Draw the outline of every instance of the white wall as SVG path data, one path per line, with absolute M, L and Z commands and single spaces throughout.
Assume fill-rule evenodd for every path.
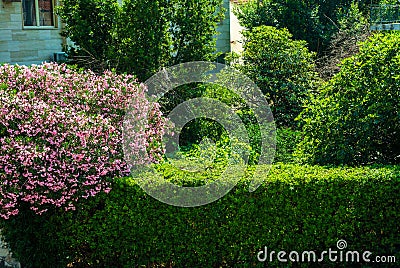
M 231 3 L 230 26 L 231 49 L 232 52 L 241 53 L 243 50 L 243 36 L 241 32 L 246 29 L 240 25 L 238 18 L 234 15 L 233 11 L 234 7 L 235 4 Z

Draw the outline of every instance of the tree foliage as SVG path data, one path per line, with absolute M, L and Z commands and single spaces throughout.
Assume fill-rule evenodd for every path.
M 304 139 L 300 145 L 298 151 L 299 156 L 309 162 L 323 164 L 358 164 L 381 163 L 400 163 L 400 77 L 399 73 L 400 65 L 400 35 L 397 31 L 385 34 L 381 33 L 375 34 L 366 42 L 361 45 L 359 53 L 343 61 L 340 72 L 323 87 L 320 95 L 308 104 L 306 109 L 302 113 L 300 119 L 305 123 L 304 130 Z
M 117 4 L 117 0 L 65 0 L 59 10 L 62 20 L 66 23 L 63 35 L 73 41 L 74 45 L 67 48 L 70 54 L 75 56 L 80 64 L 96 69 L 114 68 L 119 72 L 133 73 L 141 80 L 145 80 L 162 67 L 193 60 L 208 60 L 214 58 L 216 27 L 222 16 L 221 0 L 208 0 L 204 1 L 186 0 L 125 0 L 122 5 Z
M 352 56 L 358 53 L 359 49 L 359 43 L 367 40 L 370 34 L 370 25 L 366 18 L 363 15 L 359 7 L 358 3 L 352 3 L 349 9 L 339 9 L 338 30 L 338 32 L 334 34 L 326 52 L 317 59 L 318 72 L 323 80 L 328 80 L 332 78 L 334 74 L 340 71 L 340 62 L 344 59 Z
M 340 10 L 348 9 L 355 0 L 311 0 L 307 1 L 299 0 L 251 0 L 246 3 L 241 5 L 237 12 L 239 19 L 244 26 L 250 29 L 261 25 L 274 26 L 278 28 L 287 28 L 292 34 L 294 39 L 301 40 L 306 40 L 311 50 L 320 53 L 327 48 L 332 37 L 338 30 L 338 21 L 340 17 Z M 369 0 L 357 1 L 365 17 L 368 12 L 368 5 L 372 2 Z
M 117 26 L 117 22 L 121 12 L 120 8 L 116 0 L 83 0 L 79 1 L 73 0 L 64 0 L 58 11 L 64 23 L 62 35 L 69 38 L 74 44 L 65 48 L 70 55 L 77 56 L 82 64 L 84 63 L 89 66 L 93 66 L 97 70 L 102 70 L 111 65 L 115 65 L 117 60 L 113 55 L 118 49 L 114 33 Z
M 292 36 L 287 29 L 279 29 L 269 26 L 259 26 L 243 33 L 245 38 L 244 49 L 242 56 L 243 64 L 237 64 L 236 67 L 253 80 L 265 95 L 270 104 L 275 119 L 278 126 L 292 127 L 296 127 L 294 119 L 300 112 L 302 108 L 302 103 L 309 97 L 309 92 L 315 89 L 318 83 L 318 77 L 314 69 L 314 54 L 309 52 L 304 41 L 296 41 L 292 40 Z

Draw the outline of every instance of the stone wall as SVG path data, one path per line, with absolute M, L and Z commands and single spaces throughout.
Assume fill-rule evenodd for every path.
M 7 247 L 4 245 L 2 240 L 0 236 L 0 258 L 3 258 L 1 257 L 5 258 L 9 255 L 9 251 Z
M 52 61 L 54 53 L 62 51 L 62 47 L 63 39 L 60 35 L 60 27 L 61 23 L 58 18 L 56 23 L 57 27 L 31 27 L 23 29 L 23 19 L 22 6 L 21 2 L 5 2 L 4 0 L 0 0 L 0 63 L 34 64 L 32 63 L 39 64 L 45 61 Z

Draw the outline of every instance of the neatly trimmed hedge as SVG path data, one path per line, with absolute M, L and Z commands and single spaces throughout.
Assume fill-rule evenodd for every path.
M 263 186 L 254 192 L 248 192 L 248 179 L 244 179 L 225 197 L 209 205 L 195 208 L 179 208 L 160 203 L 145 193 L 129 178 L 119 180 L 110 193 L 97 196 L 79 210 L 67 213 L 60 211 L 39 216 L 28 210 L 7 221 L 2 222 L 4 233 L 15 252 L 26 267 L 66 267 L 67 263 L 75 263 L 75 267 L 259 267 L 267 265 L 279 266 L 275 254 L 274 263 L 257 261 L 257 253 L 266 246 L 269 251 L 310 251 L 337 250 L 336 244 L 339 239 L 347 240 L 347 250 L 371 251 L 374 255 L 395 255 L 400 261 L 400 166 L 350 168 L 331 168 L 308 166 L 286 165 L 281 164 L 273 167 Z M 333 267 L 355 265 L 354 263 L 289 263 L 283 265 L 290 266 L 319 267 L 324 264 Z M 170 171 L 165 167 L 165 173 Z

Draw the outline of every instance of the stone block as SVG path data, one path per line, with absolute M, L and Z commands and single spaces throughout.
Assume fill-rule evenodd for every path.
M 20 51 L 14 51 L 10 52 L 11 60 L 12 62 L 25 61 L 31 61 L 37 60 L 38 56 L 38 51 L 36 50 L 22 50 Z
M 18 51 L 20 50 L 19 43 L 20 42 L 10 41 L 6 41 L 4 44 L 2 51 L 7 51 L 9 52 L 14 51 Z
M 9 21 L 8 24 L 8 28 L 11 29 L 21 29 L 22 31 L 22 27 L 23 25 L 22 20 L 20 21 Z
M 27 33 L 23 31 L 14 31 L 12 35 L 12 40 L 15 41 L 26 41 L 28 40 Z
M 1 29 L 0 27 L 0 31 L 1 41 L 11 41 L 12 39 L 12 31 L 9 29 Z
M 46 44 L 44 48 L 45 49 L 49 50 L 53 50 L 54 52 L 61 51 L 62 49 L 62 44 L 61 40 L 49 40 Z
M 22 13 L 18 13 L 16 14 L 10 14 L 10 21 L 15 22 L 21 23 L 22 25 L 22 18 L 23 20 Z
M 48 40 L 52 39 L 51 36 L 51 32 L 54 30 L 50 30 L 44 29 L 42 30 L 37 30 L 37 35 L 38 39 L 43 40 Z
M 9 22 L 11 19 L 11 17 L 9 13 L 0 13 L 0 18 L 1 24 L 4 26 L 8 26 L 6 27 L 1 27 L 4 28 L 8 28 L 9 24 Z
M 11 61 L 10 52 L 6 51 L 1 51 L 1 44 L 0 47 L 0 64 L 2 63 L 6 63 Z

